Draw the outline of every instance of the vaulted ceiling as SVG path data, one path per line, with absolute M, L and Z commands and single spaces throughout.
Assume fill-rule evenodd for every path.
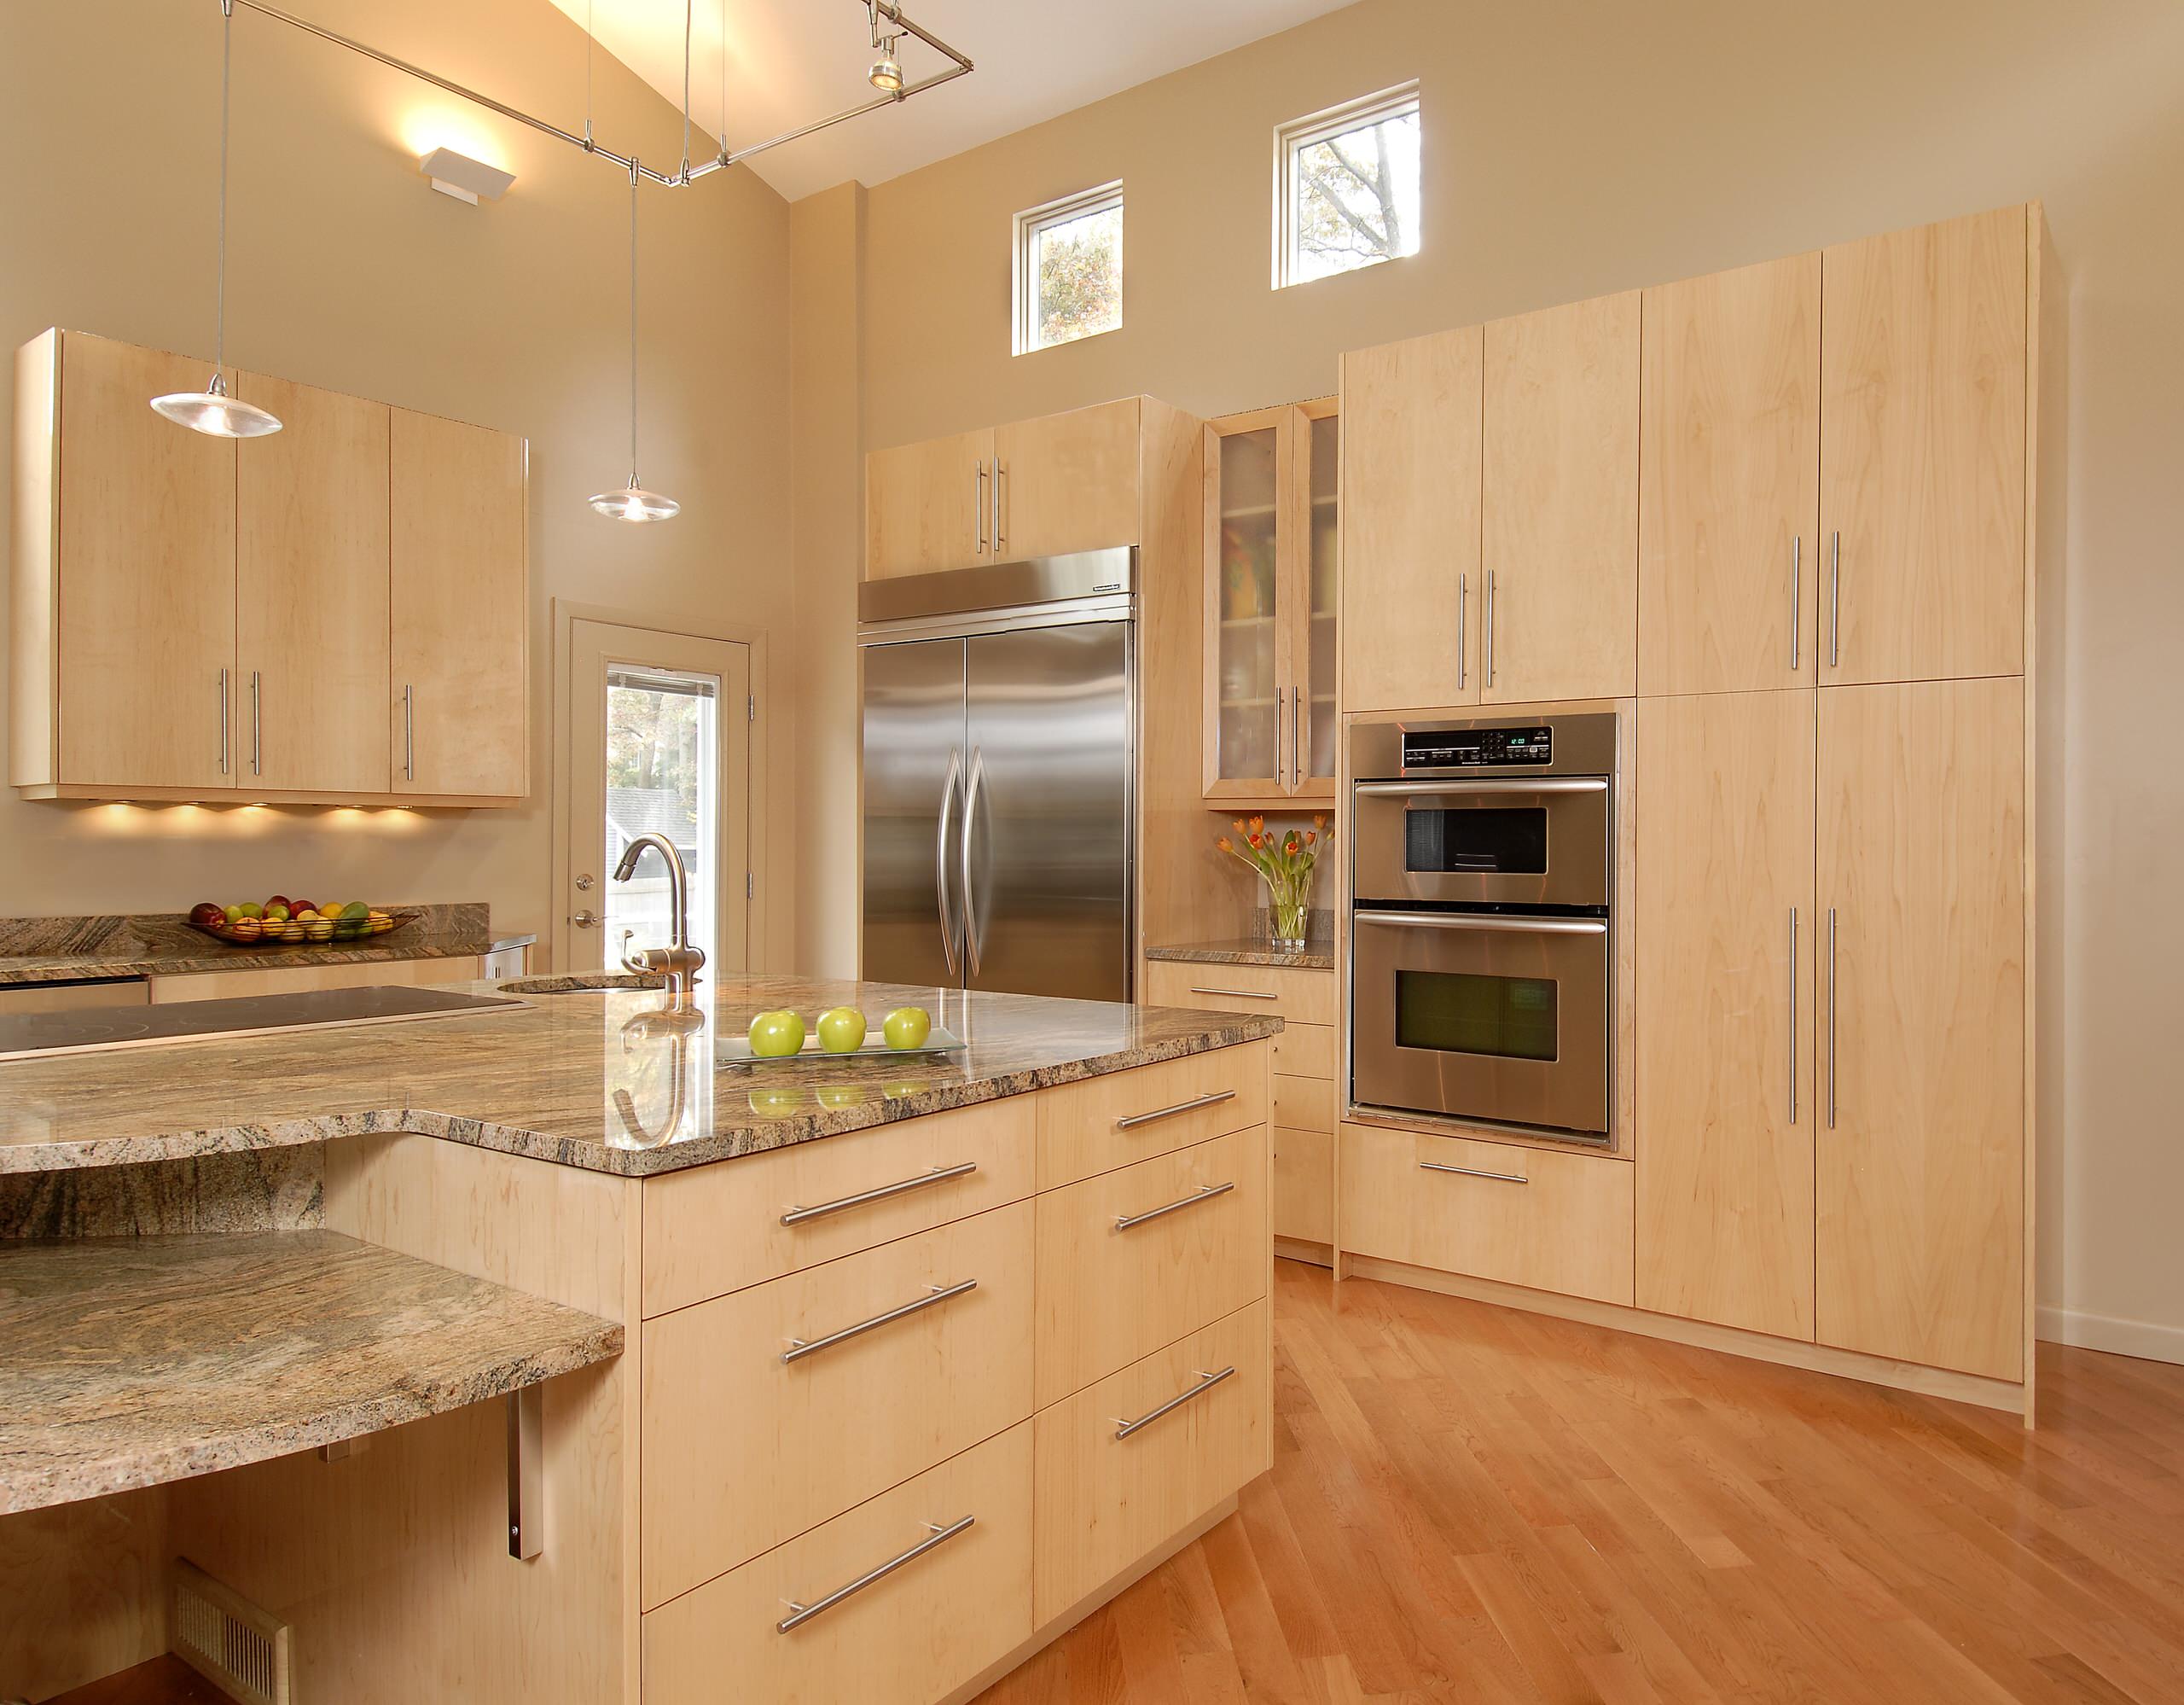
M 1348 0 L 904 0 L 908 15 L 973 60 L 977 71 L 902 105 L 767 152 L 750 163 L 776 190 L 793 199 L 851 178 L 873 184 L 1351 3 Z M 865 75 L 872 59 L 863 0 L 691 0 L 693 119 L 711 134 L 720 134 L 723 69 L 729 144 L 741 148 L 873 97 Z M 600 45 L 680 107 L 682 96 L 685 0 L 553 0 L 581 28 L 590 20 Z M 898 55 L 912 80 L 945 67 L 944 57 L 909 38 Z

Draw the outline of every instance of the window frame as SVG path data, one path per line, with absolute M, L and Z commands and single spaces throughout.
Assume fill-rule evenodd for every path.
M 1413 79 L 1276 125 L 1274 136 L 1275 217 L 1274 220 L 1273 288 L 1278 290 L 1368 270 L 1376 265 L 1415 258 L 1415 254 L 1391 256 L 1358 266 L 1310 276 L 1293 276 L 1298 204 L 1297 158 L 1304 149 L 1339 135 L 1407 114 L 1417 119 L 1420 132 L 1420 235 L 1421 249 L 1424 194 L 1423 121 L 1419 79 Z
M 1035 251 L 1039 236 L 1053 227 L 1114 208 L 1127 219 L 1123 180 L 1119 178 L 1022 211 L 1014 215 L 1012 269 L 1012 353 L 1017 356 L 1062 347 L 1121 329 L 1122 277 L 1118 278 L 1118 324 L 1106 330 L 1048 345 L 1038 340 L 1037 270 Z

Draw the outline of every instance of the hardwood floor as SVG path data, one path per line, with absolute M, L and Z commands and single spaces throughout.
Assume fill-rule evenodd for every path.
M 1275 1464 L 1228 1521 L 984 1695 L 980 1705 L 1078 1705 L 1078 1702 L 1600 1702 L 1600 1705 L 1704 1705 L 1704 1702 L 2173 1702 L 2184 1698 L 2184 1368 L 2041 1345 L 2041 1427 L 2027 1434 L 2012 1417 L 1366 1280 L 1345 1282 L 1335 1303 L 1324 1271 L 1276 1262 Z

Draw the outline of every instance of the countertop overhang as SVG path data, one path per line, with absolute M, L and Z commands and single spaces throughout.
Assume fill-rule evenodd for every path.
M 733 977 L 700 986 L 698 1022 L 666 1012 L 666 996 L 623 976 L 462 984 L 481 993 L 507 987 L 531 1002 L 529 1010 L 437 1019 L 431 1024 L 325 1029 L 0 1063 L 0 1174 L 165 1161 L 393 1132 L 411 1132 L 615 1175 L 641 1177 L 713 1162 L 1268 1038 L 1282 1027 L 1270 1016 L 798 978 Z M 798 1060 L 751 1067 L 717 1060 L 715 1040 L 742 1033 L 758 1010 L 790 1006 L 810 1015 L 841 1004 L 859 1006 L 873 1019 L 897 1006 L 921 1005 L 970 1044 L 962 1056 Z

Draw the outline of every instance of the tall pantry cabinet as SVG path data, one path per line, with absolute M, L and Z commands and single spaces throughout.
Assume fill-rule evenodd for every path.
M 1647 292 L 1639 730 L 1637 1291 L 1641 1307 L 2028 1388 L 2030 825 L 2029 538 L 2041 326 L 2028 309 L 2042 282 L 2044 226 L 2038 208 L 2014 207 Z

